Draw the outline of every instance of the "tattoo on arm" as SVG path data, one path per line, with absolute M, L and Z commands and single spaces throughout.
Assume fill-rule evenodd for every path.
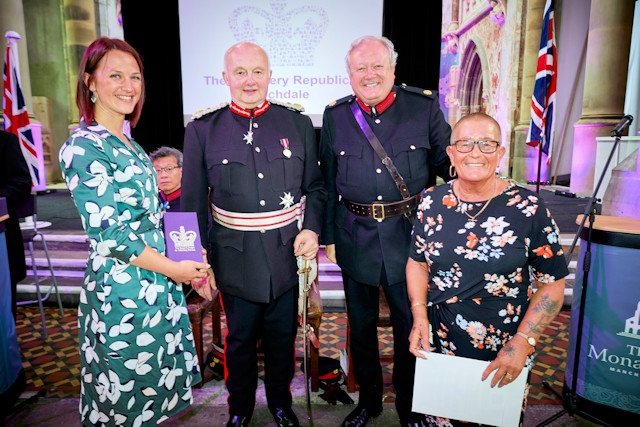
M 561 308 L 561 304 L 558 302 L 550 299 L 548 295 L 542 295 L 541 299 L 536 302 L 534 306 L 530 306 L 529 309 L 540 315 L 538 323 L 531 322 L 527 322 L 530 331 L 535 333 L 542 334 L 544 330 L 557 315 Z

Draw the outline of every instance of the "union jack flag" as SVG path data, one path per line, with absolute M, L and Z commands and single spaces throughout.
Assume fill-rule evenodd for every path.
M 538 56 L 535 85 L 532 97 L 531 116 L 531 121 L 526 141 L 529 146 L 536 147 L 542 142 L 541 150 L 547 155 L 547 164 L 551 156 L 551 145 L 553 138 L 553 116 L 556 92 L 557 70 L 557 55 L 554 30 L 554 0 L 547 0 L 545 6 L 540 45 Z
M 33 187 L 40 185 L 39 165 L 37 153 L 31 128 L 28 112 L 20 86 L 19 77 L 19 65 L 17 55 L 17 40 L 20 37 L 15 33 L 11 32 L 7 34 L 7 44 L 4 64 L 3 83 L 3 110 L 4 126 L 5 130 L 16 135 L 18 137 L 23 155 L 29 167 Z

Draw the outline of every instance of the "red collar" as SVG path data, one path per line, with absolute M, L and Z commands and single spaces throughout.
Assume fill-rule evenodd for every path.
M 246 118 L 257 117 L 261 115 L 267 111 L 271 105 L 269 103 L 266 99 L 261 105 L 252 109 L 247 109 L 239 106 L 232 101 L 230 105 L 230 110 L 236 114 Z
M 391 91 L 385 99 L 374 107 L 370 107 L 358 98 L 356 98 L 360 106 L 368 115 L 373 116 L 379 115 L 381 114 L 392 105 L 396 98 L 396 91 Z
M 181 188 L 179 188 L 179 189 L 169 194 L 165 194 L 161 189 L 160 192 L 161 197 L 164 201 L 171 202 L 181 197 Z

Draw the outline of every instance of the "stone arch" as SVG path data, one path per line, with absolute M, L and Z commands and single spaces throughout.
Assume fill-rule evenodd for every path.
M 460 118 L 474 112 L 488 112 L 489 106 L 489 88 L 488 75 L 482 70 L 485 70 L 486 57 L 473 40 L 470 40 L 461 58 L 461 79 L 459 87 Z

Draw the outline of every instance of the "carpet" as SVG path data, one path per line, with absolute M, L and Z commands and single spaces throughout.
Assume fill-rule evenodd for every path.
M 16 328 L 27 381 L 27 390 L 32 391 L 46 390 L 48 397 L 63 397 L 77 396 L 80 388 L 79 351 L 77 331 L 77 309 L 65 307 L 65 315 L 61 316 L 59 310 L 54 307 L 45 307 L 49 339 L 43 339 L 38 307 L 23 306 L 19 310 Z M 570 308 L 564 308 L 540 337 L 531 378 L 531 385 L 528 401 L 529 405 L 562 403 L 552 392 L 544 387 L 543 382 L 548 383 L 554 390 L 561 392 L 563 385 L 570 326 Z M 320 356 L 339 359 L 340 350 L 346 348 L 346 313 L 324 313 L 320 333 Z M 393 340 L 390 328 L 379 328 L 380 353 L 391 354 Z M 393 388 L 391 384 L 392 363 L 383 363 L 383 378 L 389 401 L 393 401 Z M 211 324 L 205 321 L 204 342 L 211 342 Z M 303 338 L 299 333 L 297 347 L 298 351 L 297 358 L 302 361 Z

